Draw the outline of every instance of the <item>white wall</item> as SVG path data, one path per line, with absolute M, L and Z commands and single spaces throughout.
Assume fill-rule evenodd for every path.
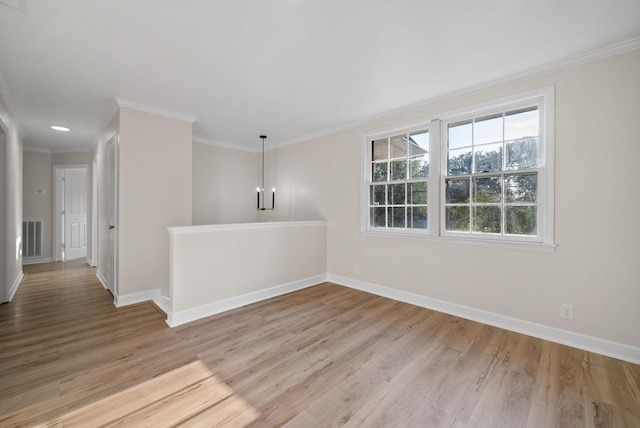
M 169 240 L 166 227 L 191 225 L 192 219 L 192 123 L 126 108 L 120 108 L 119 129 L 119 199 L 118 214 L 119 228 L 118 237 L 119 245 L 118 260 L 119 272 L 118 289 L 119 295 L 130 295 L 160 288 L 163 296 L 169 295 Z
M 391 288 L 472 308 L 639 348 L 640 305 L 640 194 L 637 190 L 640 145 L 640 50 L 597 61 L 440 102 L 409 112 L 380 119 L 359 127 L 277 150 L 277 179 L 281 209 L 277 211 L 278 221 L 318 216 L 328 219 L 328 272 L 333 275 Z M 554 84 L 556 91 L 556 140 L 555 224 L 557 249 L 553 253 L 418 240 L 376 238 L 361 236 L 361 187 L 362 173 L 361 144 L 363 135 L 373 130 L 435 118 L 436 114 Z M 575 304 L 575 319 L 571 321 L 559 318 L 560 303 Z M 360 266 L 360 275 L 354 273 L 354 265 Z
M 326 278 L 326 222 L 277 222 L 236 225 L 214 225 L 170 228 L 171 240 L 171 291 L 168 315 L 168 323 L 173 326 L 298 289 L 324 282 Z
M 7 167 L 4 186 L 5 218 L 0 220 L 0 225 L 3 229 L 4 239 L 2 243 L 4 258 L 4 267 L 3 282 L 5 290 L 5 296 L 11 297 L 11 293 L 15 292 L 23 275 L 22 270 L 21 242 L 22 238 L 22 188 L 23 144 L 16 125 L 0 93 L 0 119 L 7 129 L 6 156 Z
M 236 150 L 193 142 L 193 225 L 257 222 L 256 199 L 256 187 L 259 183 L 256 165 L 259 159 L 259 155 L 251 152 Z
M 53 206 L 52 167 L 52 155 L 48 153 L 37 152 L 25 150 L 23 154 L 23 220 L 42 220 L 43 245 L 42 254 L 42 259 L 51 259 L 53 255 L 52 245 L 53 227 L 53 222 L 52 218 Z M 44 193 L 37 193 L 38 189 L 44 190 Z
M 87 165 L 87 230 L 91 232 L 91 195 L 92 189 L 90 184 L 92 167 L 91 162 L 91 153 L 87 152 L 69 153 L 48 153 L 25 150 L 23 156 L 23 219 L 28 220 L 43 220 L 43 251 L 42 258 L 46 260 L 54 257 L 53 251 L 54 221 L 54 198 L 53 167 L 57 165 Z M 91 234 L 88 233 L 87 258 L 91 259 Z M 36 189 L 43 189 L 46 193 L 37 193 Z

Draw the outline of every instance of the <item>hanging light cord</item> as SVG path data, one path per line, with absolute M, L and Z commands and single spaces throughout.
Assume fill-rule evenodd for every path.
M 261 135 L 260 137 L 262 141 L 262 185 L 261 189 L 263 193 L 264 191 L 264 165 L 265 159 L 264 161 L 265 155 L 265 145 L 264 147 L 266 137 L 265 135 Z

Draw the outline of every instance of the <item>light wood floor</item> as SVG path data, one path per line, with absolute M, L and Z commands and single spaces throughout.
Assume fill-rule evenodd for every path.
M 317 427 L 333 426 L 472 427 L 640 427 L 640 366 L 597 355 L 327 283 L 172 329 L 168 328 L 161 313 L 147 303 L 116 309 L 109 294 L 96 280 L 94 270 L 78 262 L 25 266 L 26 277 L 13 302 L 0 307 L 0 426 L 204 426 L 268 426 Z

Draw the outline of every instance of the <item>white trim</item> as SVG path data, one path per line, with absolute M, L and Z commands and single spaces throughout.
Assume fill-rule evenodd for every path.
M 144 302 L 150 301 L 154 301 L 160 297 L 160 289 L 154 289 L 141 292 L 122 295 L 114 296 L 114 305 L 117 307 L 121 307 Z
M 90 266 L 96 267 L 98 262 L 98 164 L 95 158 L 92 160 L 91 177 L 91 238 L 92 236 L 91 245 L 91 257 L 88 261 Z
M 51 150 L 48 149 L 36 148 L 31 147 L 23 146 L 23 151 L 29 152 L 42 153 L 51 154 Z
M 23 256 L 23 260 L 22 264 L 25 265 L 39 264 L 50 263 L 54 261 L 53 258 L 45 258 L 41 257 L 33 258 L 24 258 Z
M 9 249 L 8 243 L 5 237 L 7 226 L 6 220 L 7 202 L 8 198 L 7 191 L 7 167 L 8 165 L 6 152 L 6 148 L 8 144 L 8 129 L 0 117 L 0 219 L 3 219 L 0 222 L 0 303 L 7 301 L 5 297 L 9 294 L 6 285 L 5 255 L 6 249 Z
M 120 107 L 147 113 L 151 114 L 181 121 L 193 124 L 197 119 L 197 117 L 174 112 L 167 110 L 143 104 L 128 100 L 122 98 L 116 97 L 116 101 Z
M 91 153 L 93 149 L 85 148 L 77 148 L 71 149 L 67 148 L 55 149 L 47 149 L 41 148 L 31 147 L 23 146 L 23 151 L 40 153 L 53 154 L 77 153 Z
M 99 270 L 96 271 L 96 276 L 99 281 L 103 287 L 104 288 L 107 290 L 108 290 L 107 284 L 107 280 Z
M 522 72 L 513 74 L 461 89 L 452 91 L 405 106 L 387 111 L 360 119 L 284 141 L 276 145 L 277 148 L 293 145 L 329 135 L 363 126 L 381 119 L 388 119 L 418 110 L 442 102 L 474 94 L 509 84 L 537 77 L 587 63 L 596 61 L 635 50 L 640 48 L 640 36 L 634 38 L 558 61 L 552 62 L 542 66 L 528 69 Z
M 197 233 L 227 231 L 245 230 L 266 229 L 273 229 L 299 227 L 322 227 L 327 226 L 328 222 L 324 220 L 319 221 L 294 221 L 272 222 L 239 223 L 237 224 L 220 224 L 208 225 L 190 226 L 168 227 L 169 234 L 174 235 L 193 234 Z
M 556 244 L 549 244 L 538 242 L 529 242 L 501 240 L 475 239 L 464 236 L 458 237 L 429 235 L 425 233 L 421 233 L 401 230 L 397 231 L 392 231 L 386 230 L 382 231 L 370 230 L 364 230 L 359 233 L 364 237 L 379 238 L 406 239 L 418 240 L 448 244 L 459 244 L 488 247 L 494 248 L 499 247 L 512 249 L 527 250 L 545 252 L 554 252 L 558 245 Z
M 634 363 L 640 365 L 640 348 L 568 331 L 531 322 L 458 304 L 452 303 L 382 286 L 337 275 L 327 274 L 327 281 L 366 292 L 444 313 L 538 338 Z
M 18 274 L 13 283 L 9 291 L 8 296 L 7 302 L 11 301 L 15 295 L 24 277 L 24 274 L 22 270 L 18 273 Z
M 91 153 L 94 151 L 90 148 L 86 148 L 82 147 L 74 148 L 71 149 L 67 147 L 68 148 L 62 148 L 58 149 L 54 148 L 49 151 L 52 154 L 63 154 L 67 153 L 71 154 L 78 153 Z
M 175 327 L 190 322 L 230 310 L 299 290 L 326 282 L 327 277 L 325 273 L 317 276 L 291 282 L 266 289 L 214 302 L 197 307 L 177 312 L 167 312 L 167 324 L 171 327 Z
M 8 86 L 7 86 L 1 69 L 0 71 L 0 93 L 5 105 L 9 117 L 12 118 L 13 122 L 18 134 L 19 139 L 24 140 L 27 136 L 24 130 L 24 127 L 19 118 L 22 116 L 15 114 L 16 111 L 12 96 Z
M 119 224 L 118 210 L 119 198 L 119 179 L 118 175 L 119 163 L 118 159 L 119 153 L 119 133 L 114 133 L 107 142 L 105 147 L 106 151 L 107 181 L 106 179 L 107 219 L 106 245 L 107 251 L 106 273 L 109 277 L 113 272 L 113 279 L 111 284 L 108 278 L 105 282 L 109 291 L 115 296 L 119 293 L 118 276 L 119 262 L 118 258 Z M 112 232 L 110 226 L 112 225 L 116 228 Z M 111 236 L 113 232 L 113 246 L 112 248 Z
M 202 144 L 214 146 L 218 147 L 232 150 L 239 151 L 254 153 L 260 153 L 260 148 L 252 149 L 245 146 L 241 146 L 236 144 L 224 142 L 219 141 L 211 140 L 201 137 L 193 136 L 192 139 L 193 142 Z
M 88 212 L 88 202 L 86 199 L 88 193 L 88 183 L 87 179 L 88 173 L 88 164 L 57 164 L 53 166 L 53 233 L 52 252 L 53 256 L 52 261 L 63 261 L 62 253 L 63 255 L 62 247 L 64 232 L 63 216 L 62 212 L 65 207 L 65 201 L 63 200 L 64 190 L 64 183 L 61 179 L 64 172 L 68 169 L 84 169 L 85 179 L 85 217 Z M 85 258 L 88 253 L 88 247 L 85 250 Z M 84 221 L 88 224 L 86 217 Z
M 160 291 L 158 293 L 154 299 L 152 300 L 155 305 L 166 314 L 169 314 L 171 310 L 170 307 L 170 300 L 169 298 L 165 296 L 161 296 L 161 295 Z

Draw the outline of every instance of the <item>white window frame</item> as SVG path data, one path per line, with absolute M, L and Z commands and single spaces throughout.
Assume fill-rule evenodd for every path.
M 440 114 L 434 119 L 376 131 L 362 135 L 363 182 L 362 189 L 362 222 L 361 233 L 366 236 L 415 238 L 471 244 L 512 246 L 545 250 L 555 249 L 554 236 L 554 193 L 555 165 L 554 160 L 555 146 L 554 142 L 555 126 L 554 122 L 555 112 L 555 86 L 548 86 L 474 105 Z M 538 174 L 538 193 L 537 236 L 501 235 L 447 231 L 443 220 L 445 216 L 445 181 L 447 177 L 447 124 L 462 120 L 535 105 L 538 109 L 540 122 L 538 167 L 534 169 Z M 430 135 L 430 175 L 428 179 L 428 226 L 427 230 L 371 227 L 369 217 L 369 187 L 371 183 L 371 141 L 377 139 L 420 130 L 428 130 Z
M 428 220 L 426 229 L 400 228 L 377 228 L 369 226 L 369 216 L 370 212 L 369 189 L 372 184 L 389 184 L 389 182 L 377 182 L 373 183 L 371 180 L 371 166 L 372 162 L 371 155 L 371 142 L 375 140 L 399 135 L 400 134 L 409 134 L 422 131 L 428 132 L 429 136 L 430 148 L 433 144 L 431 143 L 432 135 L 431 122 L 420 122 L 409 126 L 394 128 L 368 134 L 363 145 L 363 156 L 366 164 L 364 168 L 363 205 L 364 224 L 367 230 L 372 231 L 385 231 L 385 233 L 404 234 L 423 236 L 432 234 L 431 222 Z M 428 179 L 424 180 L 416 179 L 413 180 L 409 179 L 403 181 L 410 182 L 419 182 L 426 181 L 428 188 L 427 208 L 432 201 L 431 196 L 431 188 L 432 182 L 431 177 L 433 174 L 430 170 L 430 175 Z M 433 154 L 429 152 L 430 159 Z M 428 208 L 428 213 L 430 212 L 430 208 Z

